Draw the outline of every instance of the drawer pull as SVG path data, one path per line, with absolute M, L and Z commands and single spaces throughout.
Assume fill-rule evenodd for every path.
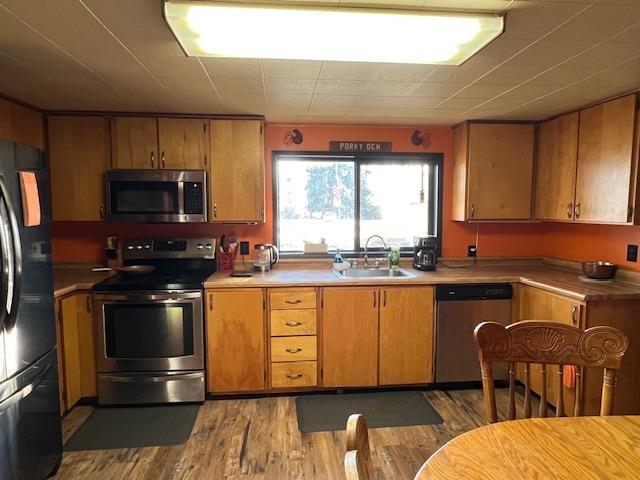
M 287 374 L 286 377 L 290 379 L 298 379 L 302 377 L 303 375 L 299 373 L 294 373 L 296 374 Z
M 296 321 L 289 321 L 284 324 L 287 326 L 292 327 L 296 327 L 302 325 L 302 322 Z
M 287 348 L 286 351 L 290 353 L 298 353 L 302 351 L 302 348 Z
M 302 302 L 302 300 L 298 299 L 295 299 L 291 300 L 285 300 L 285 303 L 293 305 L 298 304 Z

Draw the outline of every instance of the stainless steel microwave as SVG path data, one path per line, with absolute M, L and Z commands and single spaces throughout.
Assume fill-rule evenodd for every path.
M 207 222 L 207 177 L 205 171 L 159 170 L 111 170 L 106 172 L 106 219 L 113 221 L 148 223 L 170 223 Z

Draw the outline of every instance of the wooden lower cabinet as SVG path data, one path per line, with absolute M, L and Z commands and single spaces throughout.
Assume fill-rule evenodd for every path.
M 430 286 L 423 287 L 399 287 L 381 288 L 380 293 L 381 297 L 379 331 L 379 385 L 419 384 L 430 383 L 433 379 L 434 288 Z
M 263 290 L 259 288 L 246 289 L 206 290 L 206 301 L 207 388 L 209 392 L 216 393 L 259 391 L 266 389 L 265 351 L 265 303 Z
M 272 388 L 293 388 L 312 387 L 317 385 L 317 361 L 298 361 L 296 362 L 285 362 L 273 363 L 271 367 L 271 384 Z
M 378 288 L 343 287 L 324 288 L 323 295 L 322 336 L 322 385 L 326 387 L 353 387 L 376 386 L 378 382 Z
M 61 408 L 63 412 L 69 410 L 82 398 L 97 396 L 96 383 L 95 351 L 92 303 L 92 297 L 90 293 L 79 293 L 62 298 L 57 305 L 58 325 L 59 371 L 62 403 Z

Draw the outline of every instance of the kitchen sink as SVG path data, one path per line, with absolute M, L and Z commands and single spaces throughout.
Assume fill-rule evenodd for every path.
M 351 268 L 341 271 L 333 270 L 336 275 L 341 278 L 409 278 L 414 277 L 414 275 L 402 269 L 371 268 L 361 268 L 355 269 Z

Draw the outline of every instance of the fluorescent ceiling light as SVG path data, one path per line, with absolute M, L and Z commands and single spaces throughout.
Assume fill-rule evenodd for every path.
M 188 56 L 211 57 L 321 60 L 424 64 L 460 65 L 503 32 L 503 16 L 491 14 L 473 14 L 355 8 L 270 5 L 205 1 L 165 0 L 165 19 Z

